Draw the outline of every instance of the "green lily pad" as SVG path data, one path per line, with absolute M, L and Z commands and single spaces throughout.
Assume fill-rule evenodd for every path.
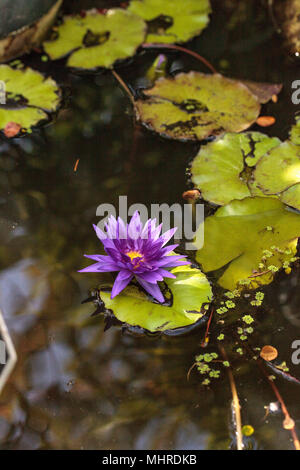
M 194 184 L 200 191 L 203 199 L 219 205 L 224 205 L 235 199 L 241 199 L 253 195 L 262 195 L 262 193 L 255 185 L 252 180 L 251 168 L 255 166 L 258 160 L 271 149 L 278 146 L 281 142 L 277 137 L 271 138 L 264 134 L 257 132 L 249 132 L 240 134 L 228 133 L 202 147 L 192 163 L 191 170 L 191 177 Z
M 7 124 L 12 123 L 18 124 L 24 132 L 30 129 L 41 121 L 49 119 L 49 113 L 56 111 L 60 103 L 60 99 L 61 95 L 60 90 L 55 81 L 51 77 L 46 78 L 38 72 L 30 68 L 22 69 L 14 69 L 7 65 L 0 65 L 0 80 L 4 82 L 6 93 L 6 104 L 0 105 L 0 129 L 4 130 Z
M 205 314 L 201 309 L 202 305 L 211 301 L 212 295 L 211 287 L 205 275 L 198 269 L 187 266 L 182 266 L 170 270 L 176 275 L 176 279 L 166 279 L 166 283 L 172 294 L 173 299 L 171 307 L 151 302 L 146 294 L 138 287 L 130 284 L 126 289 L 113 299 L 110 298 L 110 292 L 99 288 L 101 298 L 105 305 L 105 308 L 112 310 L 117 319 L 132 326 L 138 326 L 152 332 L 164 331 L 194 324 Z
M 154 87 L 144 91 L 145 98 L 136 101 L 136 112 L 137 116 L 145 126 L 157 132 L 163 136 L 184 141 L 189 140 L 201 140 L 213 135 L 218 135 L 227 132 L 238 132 L 247 128 L 256 121 L 260 111 L 260 104 L 258 100 L 245 85 L 238 81 L 226 78 L 219 74 L 208 75 L 193 71 L 188 73 L 180 73 L 174 78 L 162 78 L 156 81 Z
M 44 42 L 44 49 L 51 59 L 59 59 L 69 55 L 67 62 L 67 66 L 80 69 L 92 70 L 100 67 L 111 68 L 116 61 L 128 58 L 134 55 L 137 49 L 143 41 L 146 33 L 146 24 L 141 18 L 126 10 L 122 9 L 111 9 L 102 14 L 97 10 L 93 9 L 86 12 L 84 17 L 79 15 L 73 16 L 65 16 L 61 25 L 54 30 L 53 40 Z
M 236 200 L 218 209 L 214 215 L 206 218 L 204 224 L 204 247 L 196 252 L 196 259 L 201 265 L 204 272 L 220 270 L 218 282 L 222 287 L 230 290 L 246 285 L 250 288 L 256 288 L 272 281 L 275 273 L 283 266 L 288 267 L 296 252 L 297 241 L 300 234 L 300 215 L 292 212 L 286 208 L 282 202 L 277 199 L 261 197 L 248 197 L 242 200 Z
M 148 23 L 148 34 L 146 40 L 149 43 L 164 43 L 185 42 L 200 34 L 202 30 L 206 27 L 209 21 L 209 14 L 211 11 L 209 0 L 141 0 L 132 0 L 128 9 L 141 17 Z
M 276 195 L 285 203 L 299 210 L 300 210 L 300 120 L 298 120 L 295 126 L 292 127 L 290 138 L 264 155 L 257 164 L 253 176 L 256 184 L 262 191 L 266 195 Z

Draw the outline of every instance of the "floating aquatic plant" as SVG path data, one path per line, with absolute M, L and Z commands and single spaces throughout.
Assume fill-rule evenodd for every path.
M 205 275 L 197 268 L 193 268 L 189 265 L 184 265 L 171 269 L 170 273 L 173 278 L 166 278 L 164 286 L 162 285 L 166 302 L 164 304 L 158 303 L 154 303 L 151 298 L 137 285 L 131 284 L 127 287 L 118 295 L 115 298 L 111 299 L 112 286 L 108 287 L 107 284 L 100 286 L 98 290 L 101 301 L 104 305 L 105 310 L 112 312 L 118 320 L 127 325 L 140 327 L 151 332 L 168 332 L 176 329 L 180 332 L 184 332 L 186 327 L 207 321 L 207 307 L 212 298 L 212 289 Z
M 165 137 L 181 140 L 201 140 L 213 135 L 215 136 L 227 132 L 238 132 L 247 128 L 256 121 L 260 111 L 260 103 L 258 99 L 245 84 L 239 81 L 226 78 L 219 74 L 208 75 L 194 71 L 187 73 L 180 73 L 173 78 L 169 77 L 158 79 L 152 88 L 143 91 L 145 98 L 136 101 L 136 113 L 138 118 L 146 127 L 157 132 Z
M 157 300 L 162 303 L 165 299 L 157 283 L 165 278 L 176 278 L 175 274 L 168 271 L 168 268 L 191 264 L 187 261 L 183 260 L 184 255 L 175 255 L 171 253 L 178 245 L 165 246 L 175 233 L 176 228 L 169 230 L 160 236 L 162 224 L 156 227 L 156 219 L 152 220 L 150 219 L 143 225 L 137 210 L 133 216 L 129 224 L 125 224 L 119 216 L 118 221 L 111 215 L 105 227 L 107 232 L 103 232 L 99 227 L 93 225 L 98 237 L 102 242 L 107 255 L 84 255 L 97 263 L 81 270 L 80 272 L 108 272 L 119 271 L 111 293 L 112 300 L 117 295 L 135 278 L 144 289 Z
M 100 67 L 111 68 L 116 61 L 128 58 L 134 55 L 137 49 L 142 43 L 144 39 L 146 31 L 146 25 L 144 21 L 133 13 L 123 9 L 112 9 L 101 12 L 96 9 L 86 11 L 84 15 L 77 15 L 65 16 L 61 25 L 55 28 L 52 37 L 48 41 L 44 42 L 44 48 L 46 52 L 52 60 L 64 58 L 68 55 L 67 66 L 74 68 L 90 70 L 96 69 Z
M 263 156 L 257 164 L 253 176 L 256 186 L 260 188 L 264 195 L 277 196 L 282 202 L 300 210 L 300 122 L 299 118 L 291 130 L 290 137 L 285 142 L 281 142 L 274 148 Z
M 205 244 L 203 248 L 197 251 L 196 258 L 205 272 L 220 270 L 218 282 L 222 287 L 231 290 L 240 287 L 256 288 L 262 285 L 270 283 L 279 269 L 288 265 L 295 260 L 297 241 L 300 234 L 300 216 L 287 209 L 282 202 L 277 199 L 262 197 L 248 197 L 242 200 L 235 200 L 217 210 L 214 215 L 205 218 L 204 231 Z
M 242 199 L 249 196 L 264 196 L 276 197 L 286 204 L 300 210 L 300 120 L 297 120 L 290 132 L 290 136 L 285 142 L 281 142 L 277 137 L 270 137 L 260 132 L 250 132 L 238 134 L 228 133 L 202 147 L 192 163 L 191 168 L 191 177 L 194 184 L 200 191 L 203 198 L 216 204 L 223 205 L 235 199 Z
M 200 190 L 202 198 L 219 205 L 224 205 L 235 199 L 241 199 L 253 195 L 262 195 L 262 193 L 253 182 L 251 169 L 255 166 L 259 159 L 267 152 L 280 144 L 280 140 L 275 137 L 272 138 L 262 133 L 256 132 L 248 132 L 239 134 L 231 133 L 227 133 L 215 140 L 200 148 L 199 152 L 193 161 L 191 167 L 191 178 L 193 183 Z
M 4 82 L 6 91 L 5 104 L 0 105 L 0 128 L 3 132 L 7 126 L 17 125 L 17 129 L 24 132 L 28 131 L 42 121 L 49 119 L 49 114 L 56 111 L 60 103 L 60 90 L 55 81 L 49 77 L 45 77 L 38 72 L 30 68 L 15 69 L 7 65 L 0 65 L 0 79 Z
M 147 22 L 148 30 L 146 41 L 152 43 L 165 43 L 184 42 L 188 41 L 195 36 L 200 34 L 202 30 L 206 27 L 209 21 L 209 14 L 211 10 L 209 0 L 163 0 L 132 0 L 128 9 L 141 17 Z

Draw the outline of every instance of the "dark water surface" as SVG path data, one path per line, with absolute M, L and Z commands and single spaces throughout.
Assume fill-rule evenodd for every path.
M 0 440 L 2 449 L 229 449 L 232 444 L 233 433 L 230 406 L 231 394 L 226 374 L 208 390 L 200 386 L 200 377 L 194 372 L 187 382 L 186 374 L 200 348 L 203 331 L 198 331 L 186 338 L 133 338 L 114 327 L 104 333 L 102 317 L 90 318 L 91 304 L 80 305 L 90 289 L 99 283 L 100 276 L 78 274 L 77 270 L 87 265 L 82 254 L 99 252 L 99 244 L 90 225 L 98 221 L 95 208 L 102 203 L 117 204 L 119 195 L 128 195 L 128 203 L 182 203 L 181 194 L 187 187 L 185 172 L 188 162 L 198 150 L 198 145 L 166 141 L 134 125 L 130 101 L 109 73 L 79 77 L 66 72 L 62 64 L 41 63 L 38 55 L 32 54 L 27 62 L 49 73 L 64 87 L 65 103 L 55 123 L 24 138 L 10 142 L 0 141 L 0 238 L 0 304 L 17 348 L 18 362 L 10 381 L 0 398 Z M 260 1 L 215 1 L 211 24 L 204 33 L 187 46 L 209 59 L 219 71 L 230 76 L 285 84 L 278 103 L 267 104 L 262 113 L 276 116 L 276 124 L 264 132 L 285 138 L 297 110 L 291 101 L 291 82 L 299 77 L 299 66 L 283 51 L 281 38 L 276 34 L 268 11 Z M 300 312 L 299 270 L 289 275 L 281 274 L 266 290 L 266 301 L 258 316 L 257 345 L 272 344 L 278 349 L 280 361 L 286 360 L 294 375 L 300 377 L 300 366 L 291 366 L 291 342 L 300 337 Z M 265 406 L 277 400 L 255 365 L 242 360 L 235 364 L 234 373 L 241 402 L 243 423 L 252 425 L 256 430 L 248 445 L 255 448 L 293 449 L 289 433 L 282 429 L 282 415 L 274 413 L 265 418 Z M 146 53 L 118 70 L 123 78 L 136 87 L 156 54 Z M 299 386 L 278 379 L 277 384 L 300 432 Z M 205 70 L 198 62 L 173 53 L 169 55 L 173 70 Z M 65 9 L 71 11 L 75 3 L 80 8 L 109 2 L 68 1 Z M 76 173 L 73 168 L 78 158 L 79 162 Z

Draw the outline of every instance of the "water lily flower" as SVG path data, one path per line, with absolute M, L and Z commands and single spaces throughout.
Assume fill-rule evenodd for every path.
M 176 278 L 174 274 L 168 271 L 168 268 L 173 268 L 178 266 L 190 264 L 187 260 L 183 260 L 184 255 L 175 255 L 171 253 L 179 244 L 166 246 L 167 242 L 172 238 L 177 228 L 171 229 L 161 235 L 162 223 L 156 228 L 156 219 L 150 219 L 143 225 L 137 210 L 132 217 L 130 223 L 125 225 L 124 221 L 120 217 L 116 220 L 114 216 L 109 217 L 108 221 L 105 225 L 105 232 L 95 225 L 93 225 L 97 235 L 103 244 L 106 255 L 83 255 L 97 262 L 79 271 L 80 272 L 109 272 L 118 271 L 111 293 L 111 298 L 113 298 L 121 292 L 130 282 L 134 278 L 138 281 L 141 286 L 152 296 L 161 303 L 165 300 L 163 295 L 157 283 L 165 278 Z

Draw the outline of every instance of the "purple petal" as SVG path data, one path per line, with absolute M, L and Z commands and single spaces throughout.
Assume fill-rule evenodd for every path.
M 93 227 L 95 231 L 97 236 L 101 241 L 106 239 L 107 237 L 107 235 L 98 227 L 94 224 L 93 223 Z
M 148 272 L 139 273 L 138 277 L 152 284 L 154 284 L 158 281 L 162 281 L 163 280 L 163 276 L 156 271 Z
M 110 256 L 100 255 L 88 255 L 84 254 L 84 257 L 100 262 L 110 262 L 112 261 Z
M 152 284 L 146 281 L 145 281 L 138 276 L 135 277 L 145 290 L 157 300 L 161 303 L 163 303 L 165 299 L 164 298 L 162 294 L 158 285 L 156 284 Z
M 165 255 L 170 252 L 174 250 L 174 249 L 178 247 L 178 244 L 173 244 L 175 245 L 169 245 L 163 248 L 161 251 L 162 254 Z
M 155 266 L 160 267 L 174 267 L 179 266 L 186 265 L 190 264 L 190 262 L 183 259 L 186 256 L 182 255 L 169 255 L 171 256 L 166 256 L 155 262 Z
M 123 220 L 119 217 L 118 216 L 117 225 L 117 238 L 122 239 L 127 239 L 127 226 L 125 225 Z
M 128 233 L 129 237 L 133 239 L 133 240 L 137 240 L 139 237 L 141 233 L 143 227 L 142 224 L 140 217 L 140 215 L 138 211 L 135 211 L 135 212 L 132 217 L 130 222 L 128 225 Z
M 177 276 L 172 273 L 164 269 L 161 268 L 156 271 L 156 272 L 162 276 L 163 277 L 169 278 L 173 278 L 173 280 Z
M 129 271 L 120 271 L 114 283 L 113 288 L 111 292 L 111 299 L 112 299 L 116 296 L 128 285 L 131 280 L 133 276 Z
M 108 219 L 108 222 L 105 226 L 107 233 L 108 237 L 111 239 L 116 239 L 117 237 L 117 222 L 114 216 L 111 215 Z
M 174 234 L 177 230 L 177 227 L 174 228 L 169 230 L 163 234 L 160 238 L 163 242 L 163 243 L 162 247 L 163 246 L 172 238 Z

